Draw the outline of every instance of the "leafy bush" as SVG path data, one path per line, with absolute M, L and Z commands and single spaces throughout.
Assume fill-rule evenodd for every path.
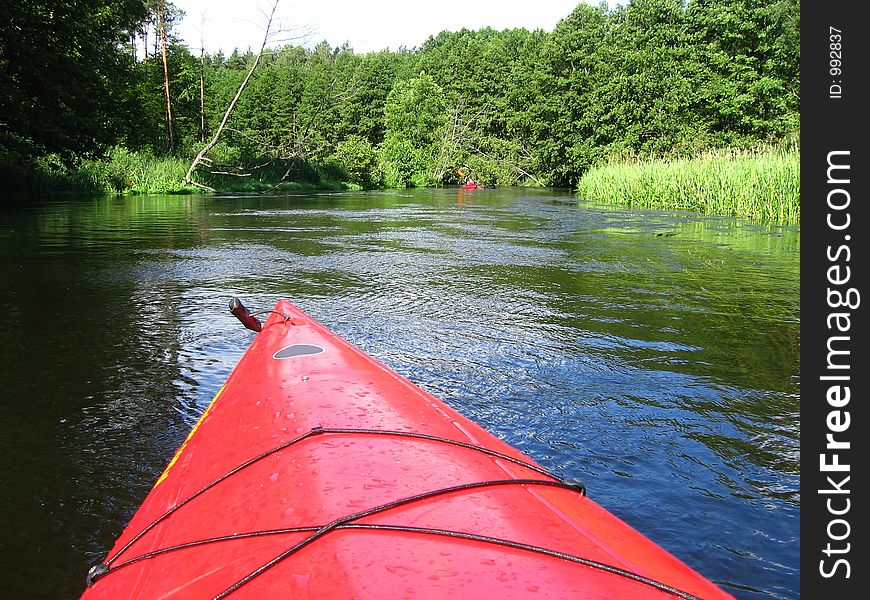
M 384 166 L 386 187 L 402 188 L 410 186 L 415 172 L 425 168 L 425 163 L 421 160 L 418 150 L 408 141 L 397 138 L 388 138 L 380 148 L 380 157 Z
M 410 186 L 410 178 L 405 179 L 405 174 L 401 171 L 398 164 L 391 162 L 384 161 L 381 166 L 381 170 L 383 174 L 383 181 L 385 186 L 389 188 L 402 188 Z
M 377 152 L 368 140 L 360 136 L 350 135 L 343 141 L 339 143 L 333 158 L 336 163 L 341 167 L 350 182 L 359 185 L 366 190 L 377 186 L 382 180 Z

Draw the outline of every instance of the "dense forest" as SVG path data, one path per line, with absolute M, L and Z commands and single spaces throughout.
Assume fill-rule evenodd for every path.
M 719 148 L 747 148 L 797 138 L 799 123 L 799 0 L 634 0 L 613 9 L 581 3 L 550 32 L 523 29 L 440 32 L 417 48 L 359 54 L 349 47 L 287 45 L 211 54 L 181 44 L 173 30 L 181 14 L 166 0 L 23 0 L 0 5 L 0 177 L 25 188 L 37 172 L 73 175 L 87 163 L 118 190 L 126 188 L 124 165 L 146 157 L 187 166 L 217 131 L 243 81 L 251 74 L 219 137 L 189 177 L 194 185 L 219 188 L 235 181 L 345 181 L 365 188 L 450 184 L 467 175 L 484 184 L 574 186 L 588 168 L 614 157 L 688 157 Z

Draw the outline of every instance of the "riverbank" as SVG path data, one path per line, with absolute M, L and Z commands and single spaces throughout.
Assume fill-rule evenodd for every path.
M 183 183 L 190 163 L 190 159 L 173 156 L 156 156 L 149 152 L 134 152 L 122 147 L 111 148 L 104 159 L 81 160 L 69 165 L 58 157 L 51 155 L 27 162 L 16 160 L 12 157 L 0 157 L 0 181 L 8 192 L 37 197 L 61 193 L 138 195 L 147 194 L 203 194 L 203 188 Z M 265 165 L 247 176 L 229 172 L 222 175 L 211 175 L 204 183 L 220 192 L 257 192 L 273 190 L 346 190 L 358 188 L 354 184 L 342 182 L 334 171 L 301 162 L 290 177 L 283 177 L 287 170 L 285 165 Z
M 644 208 L 739 216 L 779 224 L 796 225 L 800 223 L 800 148 L 796 142 L 790 146 L 749 150 L 725 150 L 688 159 L 633 159 L 613 160 L 591 168 L 579 181 L 576 195 L 593 201 Z M 204 189 L 183 183 L 189 160 L 171 156 L 158 157 L 147 152 L 132 152 L 123 148 L 113 148 L 103 160 L 85 160 L 72 167 L 53 157 L 42 158 L 24 167 L 11 164 L 0 165 L 0 178 L 10 190 L 37 196 L 61 192 L 105 194 L 201 194 Z M 241 177 L 239 172 L 211 175 L 203 183 L 221 192 L 259 192 L 275 190 L 346 190 L 359 189 L 340 168 L 333 165 L 317 165 L 299 161 L 291 177 L 286 177 L 286 165 L 266 164 Z
M 705 214 L 715 214 L 746 217 L 774 223 L 796 225 L 800 224 L 800 153 L 797 147 L 784 148 L 764 148 L 750 151 L 730 150 L 707 154 L 691 159 L 660 159 L 646 160 L 634 159 L 609 162 L 588 170 L 578 183 L 577 195 L 590 200 L 651 209 L 690 211 Z

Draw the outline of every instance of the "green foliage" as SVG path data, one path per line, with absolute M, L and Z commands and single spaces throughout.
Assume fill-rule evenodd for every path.
M 431 76 L 423 73 L 407 81 L 399 81 L 387 97 L 385 112 L 385 137 L 381 149 L 381 157 L 385 164 L 390 183 L 399 187 L 426 185 L 437 182 L 433 173 L 439 154 L 443 131 L 447 124 L 446 99 L 442 88 L 435 83 Z
M 795 124 L 794 116 L 799 110 L 799 79 L 800 57 L 799 34 L 799 0 L 780 0 L 773 2 L 758 3 L 739 0 L 695 0 L 688 8 L 687 19 L 695 36 L 695 49 L 711 74 L 700 91 L 704 101 L 699 108 L 712 131 L 727 138 L 778 139 Z
M 598 74 L 610 59 L 605 41 L 611 28 L 605 6 L 594 7 L 580 3 L 570 15 L 558 23 L 552 34 L 545 40 L 534 68 L 528 70 L 526 87 L 517 89 L 517 103 L 525 125 L 527 140 L 539 176 L 552 185 L 573 185 L 582 171 L 599 159 L 600 155 L 597 138 L 600 134 L 594 110 L 601 108 L 593 90 L 601 79 Z
M 35 196 L 40 196 L 52 192 L 102 193 L 105 189 L 98 173 L 72 165 L 60 155 L 54 154 L 49 154 L 28 161 L 24 169 L 16 169 L 18 178 L 9 180 L 11 191 L 23 191 Z
M 796 94 L 799 48 L 796 24 L 799 20 L 798 2 L 783 0 L 772 5 L 734 0 L 636 0 L 609 12 L 604 5 L 594 8 L 581 3 L 569 17 L 561 21 L 547 41 L 535 79 L 537 88 L 550 91 L 543 98 L 527 100 L 526 120 L 529 124 L 529 144 L 541 178 L 554 185 L 575 185 L 584 171 L 610 157 L 636 153 L 652 153 L 686 157 L 708 149 L 730 145 L 745 146 L 780 138 L 796 127 L 798 107 Z
M 346 174 L 349 181 L 360 186 L 364 189 L 370 189 L 376 187 L 381 181 L 377 151 L 368 140 L 359 136 L 352 135 L 339 143 L 334 156 L 334 160 Z
M 68 162 L 75 154 L 96 155 L 106 145 L 114 142 L 122 126 L 128 119 L 131 106 L 127 93 L 130 88 L 133 60 L 127 45 L 131 32 L 145 16 L 145 6 L 138 0 L 30 0 L 26 2 L 0 2 L 0 146 L 26 157 L 56 154 Z
M 132 152 L 122 147 L 116 147 L 109 150 L 106 157 L 98 160 L 88 159 L 71 162 L 56 154 L 45 155 L 29 161 L 24 168 L 13 169 L 5 160 L 0 159 L 0 175 L 13 192 L 24 192 L 33 196 L 70 192 L 96 194 L 190 193 L 198 190 L 183 185 L 183 177 L 187 167 L 187 160 L 173 157 L 156 157 L 148 151 Z
M 478 181 L 494 184 L 514 185 L 532 176 L 535 166 L 528 150 L 529 120 L 524 114 L 528 106 L 541 100 L 541 89 L 535 88 L 532 76 L 535 71 L 535 64 L 545 37 L 544 33 L 517 29 L 497 32 L 489 27 L 478 31 L 443 32 L 427 41 L 423 46 L 418 64 L 443 89 L 446 100 L 447 121 L 432 174 L 439 183 L 457 183 L 456 170 L 460 168 L 469 173 Z
M 336 108 L 334 121 L 336 138 L 341 139 L 354 135 L 366 138 L 372 145 L 377 146 L 383 142 L 385 130 L 385 119 L 384 112 L 388 96 L 397 81 L 408 76 L 405 72 L 412 64 L 414 57 L 408 53 L 400 53 L 383 51 L 364 55 L 352 55 L 353 59 L 348 71 L 349 81 L 346 94 Z

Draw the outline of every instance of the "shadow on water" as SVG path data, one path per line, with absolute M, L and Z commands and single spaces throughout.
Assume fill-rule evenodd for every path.
M 0 279 L 3 283 L 0 363 L 5 382 L 2 495 L 4 588 L 29 597 L 77 596 L 88 565 L 102 558 L 165 464 L 252 339 L 225 310 L 228 297 L 238 295 L 250 306 L 267 307 L 286 296 L 320 321 L 558 473 L 584 478 L 593 498 L 740 598 L 798 598 L 799 508 L 799 232 L 726 218 L 608 208 L 585 204 L 554 190 L 422 190 L 402 192 L 306 194 L 276 197 L 140 197 L 32 205 L 0 213 Z

